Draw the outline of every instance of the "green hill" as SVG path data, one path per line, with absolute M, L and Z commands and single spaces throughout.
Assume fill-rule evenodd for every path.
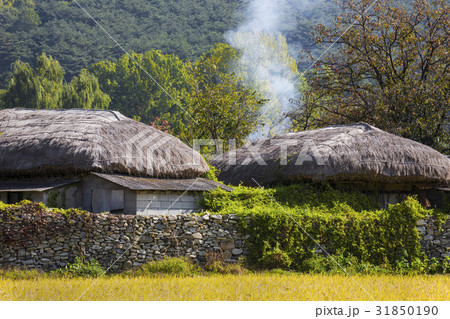
M 164 53 L 174 54 L 183 59 L 195 59 L 212 47 L 214 43 L 225 41 L 224 35 L 226 31 L 234 29 L 244 20 L 245 10 L 250 0 L 180 0 L 174 1 L 156 0 L 79 0 L 77 2 L 103 26 L 107 32 L 127 50 L 141 53 L 154 49 L 160 50 Z M 10 77 L 11 63 L 18 59 L 33 65 L 36 59 L 43 51 L 57 59 L 65 70 L 66 81 L 70 79 L 82 69 L 100 61 L 117 59 L 124 53 L 83 11 L 75 1 L 47 0 L 0 0 L 0 89 L 5 88 Z M 301 48 L 308 47 L 312 42 L 309 38 L 313 26 L 335 17 L 337 12 L 332 0 L 306 0 L 302 1 L 286 0 L 288 8 L 280 8 L 288 14 L 279 27 L 286 37 L 290 46 L 292 56 L 297 57 Z M 407 0 L 395 0 L 401 4 Z M 295 4 L 296 10 L 288 7 Z
M 184 0 L 174 1 L 152 0 L 80 0 L 79 3 L 128 51 L 143 52 L 153 49 L 158 49 L 165 53 L 175 54 L 184 59 L 191 59 L 206 51 L 216 42 L 223 42 L 225 31 L 234 28 L 238 22 L 235 14 L 240 2 L 235 0 Z M 44 51 L 56 58 L 66 70 L 66 77 L 70 78 L 78 73 L 82 68 L 103 60 L 117 58 L 123 54 L 120 48 L 72 1 L 44 0 L 35 2 L 35 7 L 32 0 L 8 1 L 0 0 L 0 72 L 1 76 L 0 87 L 4 87 L 11 63 L 18 59 L 33 63 L 37 55 Z M 18 3 L 28 2 L 40 20 L 38 25 L 24 22 L 32 17 L 24 17 Z

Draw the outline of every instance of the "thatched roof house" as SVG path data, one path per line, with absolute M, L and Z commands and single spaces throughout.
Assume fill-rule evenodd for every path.
M 212 160 L 211 164 L 220 170 L 219 179 L 231 184 L 256 185 L 255 181 L 264 185 L 278 183 L 291 183 L 304 180 L 325 181 L 360 189 L 382 191 L 411 191 L 439 185 L 447 185 L 450 181 L 450 160 L 432 148 L 414 141 L 396 136 L 364 123 L 350 125 L 334 126 L 320 129 L 288 134 L 258 141 L 236 150 L 220 155 Z
M 160 178 L 193 178 L 201 176 L 209 169 L 201 156 L 175 137 L 144 124 L 130 119 L 115 111 L 89 110 L 41 110 L 7 109 L 0 111 L 1 150 L 0 165 L 0 176 L 63 175 L 90 172 L 117 173 Z
M 43 110 L 8 109 L 0 111 L 0 193 L 0 200 L 12 202 L 26 197 L 47 202 L 58 202 L 59 206 L 80 207 L 93 211 L 111 210 L 124 213 L 145 213 L 165 210 L 169 207 L 177 212 L 186 208 L 190 210 L 197 207 L 195 200 L 202 191 L 225 186 L 199 177 L 208 171 L 208 166 L 201 156 L 178 139 L 147 125 L 132 120 L 117 112 L 97 110 Z M 170 206 L 183 191 L 192 197 L 189 204 L 183 206 L 178 203 Z M 155 194 L 162 199 L 154 201 Z

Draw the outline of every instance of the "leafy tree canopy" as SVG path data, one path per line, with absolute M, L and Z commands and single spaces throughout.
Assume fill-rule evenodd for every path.
M 43 52 L 37 59 L 35 70 L 30 65 L 19 60 L 14 63 L 14 73 L 7 90 L 0 94 L 0 106 L 9 108 L 18 107 L 42 109 L 83 108 L 107 108 L 110 101 L 109 97 L 101 91 L 97 79 L 88 71 L 83 69 L 79 76 L 74 78 L 70 84 L 63 83 L 64 71 L 59 62 Z
M 159 51 L 152 50 L 142 54 L 123 55 L 117 62 L 105 61 L 95 64 L 91 68 L 91 72 L 98 77 L 101 87 L 111 98 L 110 109 L 118 110 L 126 116 L 138 118 L 147 124 L 154 120 L 158 117 L 169 121 L 171 125 L 178 133 L 181 128 L 176 126 L 182 125 L 176 120 L 176 115 L 182 110 L 180 96 L 185 91 L 190 89 L 192 81 L 182 61 L 176 56 L 163 54 Z
M 243 85 L 243 80 L 233 73 L 229 73 L 228 66 L 237 56 L 237 52 L 225 44 L 218 44 L 194 63 L 189 63 L 188 67 L 194 79 L 194 89 L 186 92 L 186 113 L 184 117 L 187 123 L 186 135 L 187 140 L 198 139 L 221 139 L 226 141 L 231 139 L 235 140 L 238 147 L 243 145 L 247 136 L 255 129 L 258 123 L 259 108 L 264 101 L 257 92 Z M 221 145 L 216 145 L 216 151 L 220 150 Z
M 386 0 L 380 0 L 369 10 L 365 10 L 373 1 L 365 0 L 360 1 L 346 0 L 342 3 L 343 15 L 335 19 L 334 26 L 328 27 L 320 25 L 315 29 L 315 41 L 320 44 L 337 42 L 339 48 L 332 54 L 324 57 L 315 64 L 314 71 L 307 75 L 308 88 L 300 102 L 298 110 L 291 115 L 294 120 L 296 129 L 304 129 L 342 123 L 367 122 L 387 131 L 418 141 L 442 151 L 448 150 L 450 135 L 448 129 L 450 107 L 449 88 L 449 25 L 448 6 L 444 0 L 417 0 L 409 11 Z M 343 35 L 342 34 L 353 22 L 354 26 Z

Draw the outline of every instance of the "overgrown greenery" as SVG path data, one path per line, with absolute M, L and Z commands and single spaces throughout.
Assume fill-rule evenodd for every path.
M 50 276 L 57 277 L 67 277 L 71 278 L 80 277 L 89 277 L 96 278 L 101 276 L 105 274 L 105 270 L 101 266 L 98 261 L 93 259 L 87 261 L 79 257 L 76 257 L 74 262 L 67 265 L 63 268 L 58 269 L 54 271 L 50 272 Z
M 65 209 L 48 207 L 42 203 L 33 202 L 29 200 L 22 200 L 21 202 L 14 204 L 6 204 L 0 201 L 0 217 L 5 218 L 13 218 L 15 214 L 21 214 L 26 213 L 34 215 L 39 215 L 45 213 L 49 213 L 60 214 L 68 218 L 77 215 L 88 216 L 92 213 L 79 209 L 73 208 Z
M 6 204 L 0 201 L 0 219 L 5 221 L 16 218 L 21 215 L 26 214 L 30 217 L 25 219 L 24 218 L 19 228 L 6 230 L 0 237 L 0 245 L 9 245 L 13 243 L 35 243 L 38 239 L 38 235 L 46 234 L 49 236 L 53 235 L 55 231 L 64 232 L 69 232 L 69 223 L 73 222 L 71 218 L 80 217 L 89 231 L 93 231 L 93 225 L 91 216 L 89 212 L 73 208 L 68 209 L 54 208 L 48 208 L 42 203 L 38 203 L 24 200 L 16 204 Z M 55 215 L 61 215 L 67 221 L 67 225 L 56 224 L 46 217 L 57 214 Z
M 229 193 L 218 189 L 205 194 L 203 205 L 209 212 L 223 214 L 236 214 L 240 216 L 240 225 L 243 232 L 249 236 L 247 244 L 250 250 L 249 263 L 259 267 L 291 269 L 308 272 L 320 268 L 316 264 L 324 264 L 323 269 L 327 269 L 326 263 L 331 264 L 329 259 L 319 259 L 317 252 L 326 257 L 325 251 L 340 258 L 359 261 L 363 268 L 379 267 L 390 270 L 408 268 L 416 269 L 421 262 L 424 269 L 431 263 L 436 268 L 435 262 L 427 261 L 420 247 L 420 236 L 416 228 L 417 220 L 431 214 L 438 214 L 438 212 L 424 209 L 415 198 L 409 197 L 404 201 L 385 210 L 379 210 L 374 199 L 357 192 L 348 193 L 339 191 L 324 185 L 313 186 L 309 185 L 292 185 L 267 189 L 259 188 L 237 187 L 234 192 Z M 449 266 L 442 266 L 446 270 Z
M 203 204 L 207 210 L 232 214 L 239 214 L 249 209 L 259 209 L 263 207 L 277 209 L 281 209 L 277 203 L 286 208 L 308 209 L 312 208 L 331 209 L 340 209 L 359 212 L 379 209 L 379 204 L 375 198 L 356 191 L 352 192 L 344 192 L 337 190 L 326 184 L 318 184 L 314 185 L 305 183 L 303 184 L 295 184 L 270 188 L 255 188 L 242 186 L 234 187 L 234 192 L 224 192 L 217 190 L 205 193 Z
M 203 177 L 211 180 L 216 182 L 220 182 L 217 176 L 219 172 L 220 171 L 213 166 L 208 164 L 209 170 L 205 173 Z

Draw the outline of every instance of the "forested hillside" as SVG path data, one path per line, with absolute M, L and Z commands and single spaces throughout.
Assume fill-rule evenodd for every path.
M 249 0 L 180 0 L 174 1 L 154 0 L 79 0 L 78 3 L 84 8 L 127 50 L 142 53 L 155 49 L 167 54 L 173 54 L 184 60 L 197 58 L 218 42 L 225 42 L 225 33 L 235 28 L 244 18 Z M 18 59 L 33 65 L 37 57 L 44 51 L 59 61 L 66 72 L 65 77 L 68 81 L 83 69 L 95 63 L 106 60 L 113 60 L 122 56 L 123 52 L 86 14 L 74 1 L 48 0 L 0 0 L 0 89 L 5 89 L 11 76 L 11 64 Z M 310 0 L 298 1 L 290 0 L 285 2 L 286 8 L 277 8 L 286 11 L 287 18 L 281 23 L 280 28 L 290 46 L 291 56 L 297 57 L 301 48 L 309 48 L 313 43 L 310 37 L 313 26 L 333 19 L 339 11 L 332 0 Z M 404 5 L 408 0 L 393 0 Z M 295 3 L 296 11 L 290 8 Z
M 236 13 L 243 1 L 233 0 L 181 0 L 175 1 L 153 0 L 81 0 L 77 2 L 82 6 L 127 50 L 143 53 L 155 48 L 165 53 L 175 54 L 184 59 L 191 59 L 206 51 L 215 43 L 224 41 L 224 34 L 227 30 L 235 27 L 238 23 Z M 0 70 L 1 78 L 0 87 L 5 88 L 9 75 L 5 74 L 15 60 L 19 59 L 25 62 L 33 63 L 42 52 L 46 52 L 58 60 L 66 71 L 66 79 L 70 79 L 82 69 L 102 60 L 119 58 L 123 53 L 111 39 L 72 1 L 48 0 L 0 0 Z
M 127 50 L 142 53 L 155 49 L 167 54 L 173 54 L 184 60 L 193 60 L 208 50 L 216 43 L 225 41 L 224 33 L 235 28 L 243 20 L 249 0 L 180 0 L 176 1 L 152 0 L 79 0 L 78 3 L 84 8 Z M 82 69 L 100 61 L 117 59 L 124 53 L 86 14 L 74 1 L 48 0 L 0 0 L 0 89 L 6 87 L 11 74 L 11 64 L 18 59 L 34 65 L 37 57 L 44 51 L 59 61 L 66 72 L 65 77 L 68 81 Z M 285 8 L 290 13 L 280 27 L 291 46 L 291 55 L 295 57 L 301 47 L 311 44 L 310 36 L 312 25 L 328 20 L 337 14 L 332 4 L 333 0 L 304 0 L 305 4 L 296 11 Z

